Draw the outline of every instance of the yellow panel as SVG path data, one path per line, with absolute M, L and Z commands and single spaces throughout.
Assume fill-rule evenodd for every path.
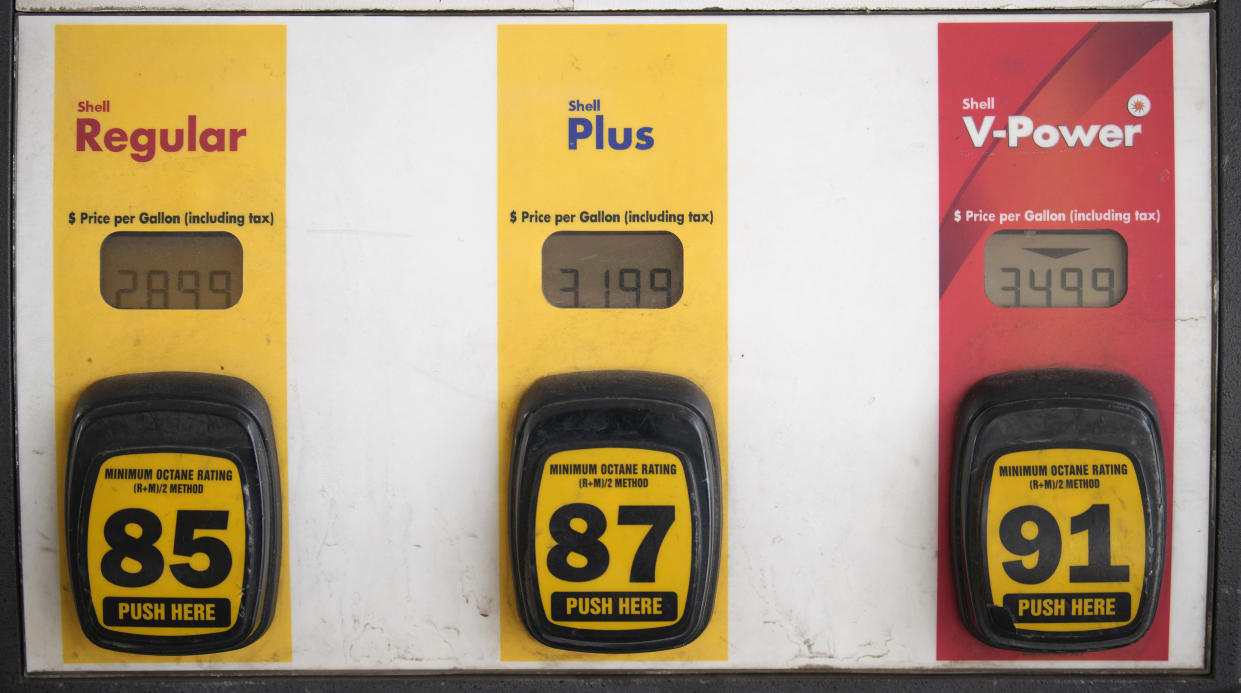
M 553 373 L 601 369 L 634 369 L 664 372 L 689 378 L 705 391 L 715 412 L 722 464 L 727 458 L 727 280 L 726 33 L 723 25 L 523 25 L 498 28 L 498 344 L 501 536 L 501 643 L 503 660 L 727 660 L 727 561 L 723 551 L 713 616 L 705 632 L 689 645 L 674 650 L 630 655 L 596 655 L 562 651 L 540 645 L 524 629 L 517 611 L 508 550 L 507 495 L 513 419 L 520 396 L 539 377 Z M 684 245 L 684 291 L 679 301 L 665 309 L 561 309 L 548 304 L 541 287 L 541 251 L 547 236 L 557 231 L 671 231 Z M 682 212 L 685 222 L 628 222 L 630 213 Z M 569 149 L 571 117 L 589 118 L 593 133 Z M 570 101 L 599 108 L 570 111 Z M 604 137 L 596 139 L 602 121 Z
M 102 378 L 125 373 L 178 370 L 228 374 L 244 379 L 260 390 L 270 407 L 280 454 L 286 451 L 285 193 L 285 28 L 281 26 L 57 26 L 56 41 L 53 243 L 55 358 L 55 413 L 61 461 L 74 405 L 85 387 Z M 122 310 L 109 306 L 100 294 L 100 248 L 104 237 L 115 231 L 230 231 L 243 245 L 244 290 L 237 304 L 224 310 Z M 108 651 L 90 644 L 80 630 L 69 589 L 63 547 L 61 561 L 63 654 L 65 662 L 290 661 L 291 655 L 288 552 L 283 552 L 275 618 L 267 633 L 247 648 L 213 655 L 174 657 L 139 656 Z M 287 467 L 281 465 L 282 494 L 287 497 Z M 287 514 L 282 520 L 282 544 L 287 546 Z

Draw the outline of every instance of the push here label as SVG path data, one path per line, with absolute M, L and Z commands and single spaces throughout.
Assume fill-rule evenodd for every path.
M 189 626 L 222 628 L 230 625 L 230 603 L 228 599 L 150 598 L 130 598 L 104 597 L 102 607 L 103 625 L 111 627 L 178 627 Z
M 551 619 L 558 621 L 669 621 L 676 620 L 678 601 L 676 592 L 554 592 L 551 596 Z

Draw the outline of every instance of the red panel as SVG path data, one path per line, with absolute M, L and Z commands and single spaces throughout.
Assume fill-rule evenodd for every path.
M 956 411 L 965 392 L 982 377 L 1006 371 L 1048 367 L 1093 368 L 1131 374 L 1151 391 L 1159 410 L 1171 498 L 1174 362 L 1174 221 L 1172 39 L 1170 22 L 942 24 L 939 28 L 940 220 L 940 492 L 938 654 L 940 660 L 1046 659 L 1167 660 L 1171 545 L 1167 547 L 1163 583 L 1154 624 L 1144 639 L 1126 648 L 1078 655 L 1027 655 L 985 646 L 967 631 L 959 615 L 950 554 L 948 505 Z M 983 246 L 987 236 L 999 229 L 1113 229 L 1128 243 L 1129 289 L 1123 300 L 1112 308 L 1002 308 L 992 304 L 983 293 Z M 1015 143 L 986 134 L 981 147 L 974 145 L 984 118 L 994 116 L 993 130 L 1007 130 L 1009 116 L 1028 116 L 1035 126 L 1141 125 L 1130 146 L 1105 147 L 1097 137 L 1090 146 L 1067 146 L 1063 137 L 1047 148 L 1024 136 Z M 1158 212 L 1158 220 L 1098 222 L 1052 221 L 968 222 L 966 210 L 1001 212 L 1099 210 Z M 1129 101 L 1136 93 L 1149 97 L 1149 112 L 1139 117 L 1130 112 Z M 993 96 L 994 108 L 964 110 L 964 98 L 982 102 Z M 972 139 L 962 116 L 970 116 L 976 131 Z

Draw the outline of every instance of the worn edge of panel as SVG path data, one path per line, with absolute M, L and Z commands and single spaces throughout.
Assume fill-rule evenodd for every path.
M 1187 9 L 1212 5 L 1216 0 L 809 0 L 725 0 L 721 2 L 706 0 L 459 0 L 446 9 L 478 11 L 653 11 L 666 10 L 689 11 L 720 9 L 731 10 L 891 11 L 1016 10 L 1114 10 Z M 441 11 L 447 8 L 441 0 L 16 0 L 20 12 L 163 11 L 293 12 L 306 11 Z

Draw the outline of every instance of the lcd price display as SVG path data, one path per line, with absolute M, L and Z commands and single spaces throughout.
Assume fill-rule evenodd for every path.
M 235 236 L 226 232 L 116 232 L 104 239 L 100 252 L 100 292 L 105 301 L 115 309 L 225 309 L 237 304 L 242 292 L 242 245 Z
M 1112 230 L 1060 231 L 1003 230 L 995 233 L 987 240 L 984 250 L 984 286 L 986 295 L 991 302 L 999 307 L 1044 308 L 1078 307 L 1103 308 L 1118 304 L 1127 292 L 1127 244 L 1119 234 Z
M 548 237 L 542 248 L 542 291 L 548 302 L 559 308 L 630 309 L 636 308 L 659 309 L 671 307 L 680 299 L 684 287 L 683 248 L 680 238 L 669 232 L 569 232 L 556 232 Z

